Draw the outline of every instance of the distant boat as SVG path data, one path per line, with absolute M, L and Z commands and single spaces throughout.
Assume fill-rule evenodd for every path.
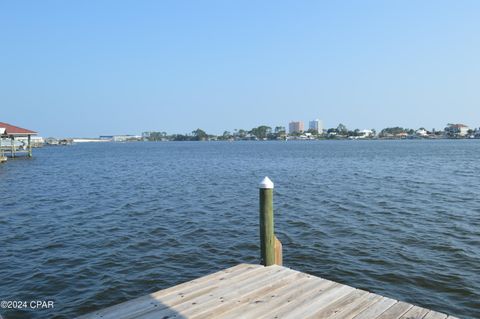
M 11 140 L 9 139 L 0 139 L 0 148 L 3 147 L 7 148 L 11 148 L 12 144 Z M 18 148 L 16 149 L 23 147 L 24 143 L 20 141 L 16 140 L 15 140 L 13 144 L 14 144 L 15 148 Z

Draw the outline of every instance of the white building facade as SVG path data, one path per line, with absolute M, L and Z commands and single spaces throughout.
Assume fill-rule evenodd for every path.
M 323 125 L 321 121 L 322 120 L 316 119 L 309 122 L 309 130 L 312 130 L 317 133 L 322 133 L 323 131 Z

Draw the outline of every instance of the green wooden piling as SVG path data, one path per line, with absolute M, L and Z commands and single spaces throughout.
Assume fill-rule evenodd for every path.
M 266 176 L 261 183 L 259 188 L 260 200 L 260 233 L 261 255 L 261 263 L 265 266 L 269 266 L 275 264 L 275 240 L 274 231 L 273 208 L 273 193 L 274 183 Z

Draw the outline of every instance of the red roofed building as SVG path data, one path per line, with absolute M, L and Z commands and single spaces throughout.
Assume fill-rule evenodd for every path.
M 32 156 L 31 137 L 33 135 L 37 135 L 37 132 L 9 124 L 8 123 L 0 122 L 0 147 L 2 151 L 9 150 L 12 157 L 15 157 L 15 154 L 20 152 L 27 153 L 30 158 Z M 27 138 L 27 144 L 20 144 L 20 147 L 15 141 L 16 138 Z M 9 145 L 1 142 L 5 139 L 10 139 L 11 141 Z
M 9 136 L 22 136 L 35 135 L 38 133 L 37 132 L 26 129 L 6 123 L 2 122 L 0 122 L 0 134 L 2 137 Z

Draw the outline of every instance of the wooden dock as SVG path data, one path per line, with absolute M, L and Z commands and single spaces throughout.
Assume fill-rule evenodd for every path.
M 342 319 L 459 319 L 448 315 L 358 289 L 276 265 L 269 266 L 241 264 L 234 267 L 129 301 L 79 317 L 78 319 L 175 319 L 188 318 L 202 319 L 219 318 L 225 319 L 246 318 L 258 319 L 263 318 L 278 319 L 282 318 L 303 319 L 311 318 Z

